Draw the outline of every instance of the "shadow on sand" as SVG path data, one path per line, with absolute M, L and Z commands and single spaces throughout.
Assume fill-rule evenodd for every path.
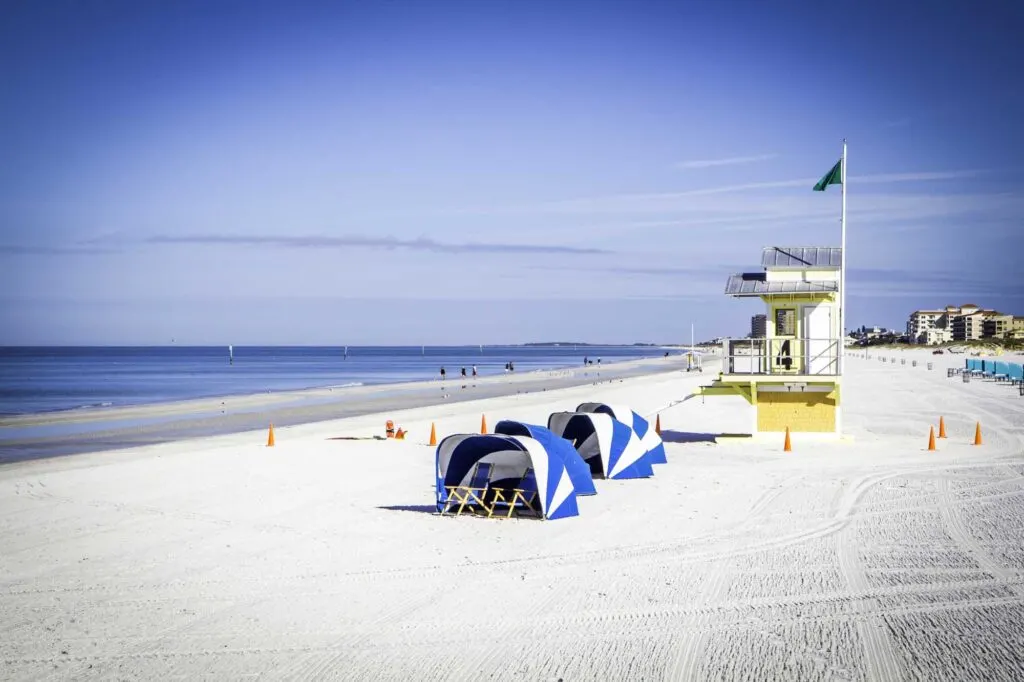
M 663 430 L 660 435 L 664 443 L 700 443 L 702 442 L 715 443 L 718 436 L 723 434 L 687 432 L 668 430 Z
M 438 514 L 437 509 L 435 505 L 388 505 L 376 507 L 379 509 L 392 511 L 424 513 L 433 514 Z

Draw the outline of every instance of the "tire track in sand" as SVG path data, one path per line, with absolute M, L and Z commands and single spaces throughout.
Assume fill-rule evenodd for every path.
M 663 679 L 669 681 L 697 679 L 709 639 L 708 625 L 717 611 L 714 607 L 727 599 L 729 583 L 726 560 L 736 555 L 724 553 L 719 555 L 711 554 L 693 561 L 685 562 L 682 557 L 676 557 L 676 564 L 703 562 L 713 563 L 707 573 L 712 577 L 691 603 L 686 620 L 679 628 L 680 640 L 675 643 L 674 650 L 666 666 Z M 767 513 L 774 501 L 790 486 L 799 484 L 804 475 L 796 475 L 765 491 L 754 501 L 745 517 L 732 528 L 734 532 L 755 524 L 760 517 Z M 801 533 L 798 542 L 804 538 Z
M 989 553 L 981 546 L 965 525 L 959 511 L 964 501 L 954 499 L 947 478 L 942 478 L 938 481 L 940 496 L 939 509 L 944 527 L 959 549 L 974 559 L 981 568 L 996 577 L 1005 580 L 1011 580 L 1019 578 L 1019 572 L 1003 566 L 993 559 Z M 1015 585 L 1012 589 L 1020 596 L 1024 594 L 1020 587 Z
M 854 602 L 857 609 L 865 615 L 855 623 L 864 648 L 864 660 L 867 678 L 874 680 L 893 680 L 902 678 L 902 674 L 894 652 L 888 629 L 879 612 L 879 605 L 874 599 L 859 599 Z M 857 543 L 851 531 L 855 526 L 846 525 L 837 535 L 836 553 L 840 570 L 852 594 L 869 592 L 871 587 L 859 556 Z M 863 497 L 874 485 L 893 477 L 887 473 L 861 477 L 856 481 L 838 505 L 837 514 L 849 519 Z
M 896 658 L 889 632 L 882 616 L 882 612 L 875 599 L 856 599 L 856 607 L 864 616 L 856 622 L 856 627 L 864 647 L 866 675 L 871 680 L 887 680 L 902 679 L 902 673 Z M 837 554 L 842 575 L 853 593 L 870 591 L 870 585 L 863 566 L 860 560 L 856 543 L 848 529 L 838 535 Z

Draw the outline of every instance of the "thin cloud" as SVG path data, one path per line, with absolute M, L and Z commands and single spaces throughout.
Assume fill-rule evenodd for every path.
M 579 255 L 609 253 L 598 248 L 548 244 L 467 243 L 446 243 L 427 238 L 420 238 L 408 240 L 391 237 L 373 237 L 354 235 L 336 237 L 312 235 L 301 236 L 283 235 L 267 235 L 255 236 L 216 234 L 201 235 L 157 235 L 144 240 L 150 244 L 186 244 L 264 246 L 273 246 L 285 248 L 346 248 L 403 249 L 444 253 L 505 253 Z
M 690 190 L 674 193 L 623 195 L 608 197 L 612 199 L 631 198 L 650 199 L 667 198 L 671 199 L 716 194 L 734 193 L 754 190 L 805 187 L 811 188 L 821 178 L 806 178 L 797 180 L 772 181 L 738 184 Z M 922 182 L 961 179 L 975 177 L 986 171 L 980 170 L 964 170 L 962 171 L 905 173 L 865 175 L 851 175 L 848 181 L 851 184 L 885 184 L 909 182 Z
M 770 160 L 778 157 L 778 154 L 760 154 L 762 155 L 743 156 L 706 160 L 695 160 L 680 162 L 675 164 L 676 168 L 687 169 L 700 169 L 724 166 L 731 166 L 758 162 Z
M 573 214 L 628 212 L 654 212 L 686 208 L 694 198 L 730 194 L 750 193 L 765 190 L 794 189 L 798 188 L 810 190 L 821 177 L 808 177 L 796 179 L 735 184 L 664 193 L 642 193 L 609 195 L 594 197 L 552 201 L 529 205 L 501 207 L 456 209 L 445 213 L 457 215 L 481 215 L 535 213 Z M 969 170 L 857 175 L 851 174 L 849 181 L 850 186 L 865 185 L 882 185 L 906 183 L 943 181 L 972 178 L 984 174 L 986 170 L 970 169 Z
M 903 290 L 909 287 L 925 291 L 941 291 L 952 290 L 962 295 L 971 295 L 978 294 L 993 295 L 1007 293 L 1024 293 L 1024 286 L 999 277 L 997 273 L 982 273 L 983 276 L 953 273 L 946 271 L 908 271 L 901 269 L 879 268 L 851 268 L 848 273 L 851 292 L 855 287 L 864 286 L 872 288 Z
M 670 266 L 619 266 L 615 265 L 590 267 L 570 266 L 560 266 L 559 271 L 583 272 L 606 275 L 611 273 L 657 277 L 692 278 L 723 278 L 733 272 L 737 272 L 745 266 L 749 270 L 751 266 L 726 265 L 717 266 L 700 267 Z M 541 266 L 529 266 L 529 269 L 550 270 Z
M 81 255 L 106 254 L 113 253 L 116 251 L 111 249 L 71 246 L 19 245 L 0 245 L 0 254 L 5 255 Z

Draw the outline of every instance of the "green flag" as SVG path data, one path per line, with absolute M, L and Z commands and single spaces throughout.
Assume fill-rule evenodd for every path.
M 814 191 L 825 191 L 828 185 L 842 185 L 842 158 L 835 165 L 813 188 Z

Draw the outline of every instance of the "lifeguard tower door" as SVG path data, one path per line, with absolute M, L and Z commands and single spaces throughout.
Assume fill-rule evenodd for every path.
M 803 326 L 805 341 L 805 356 L 807 364 L 806 374 L 835 374 L 837 369 L 837 355 L 836 350 L 832 348 L 832 306 L 827 304 L 818 304 L 803 306 Z

